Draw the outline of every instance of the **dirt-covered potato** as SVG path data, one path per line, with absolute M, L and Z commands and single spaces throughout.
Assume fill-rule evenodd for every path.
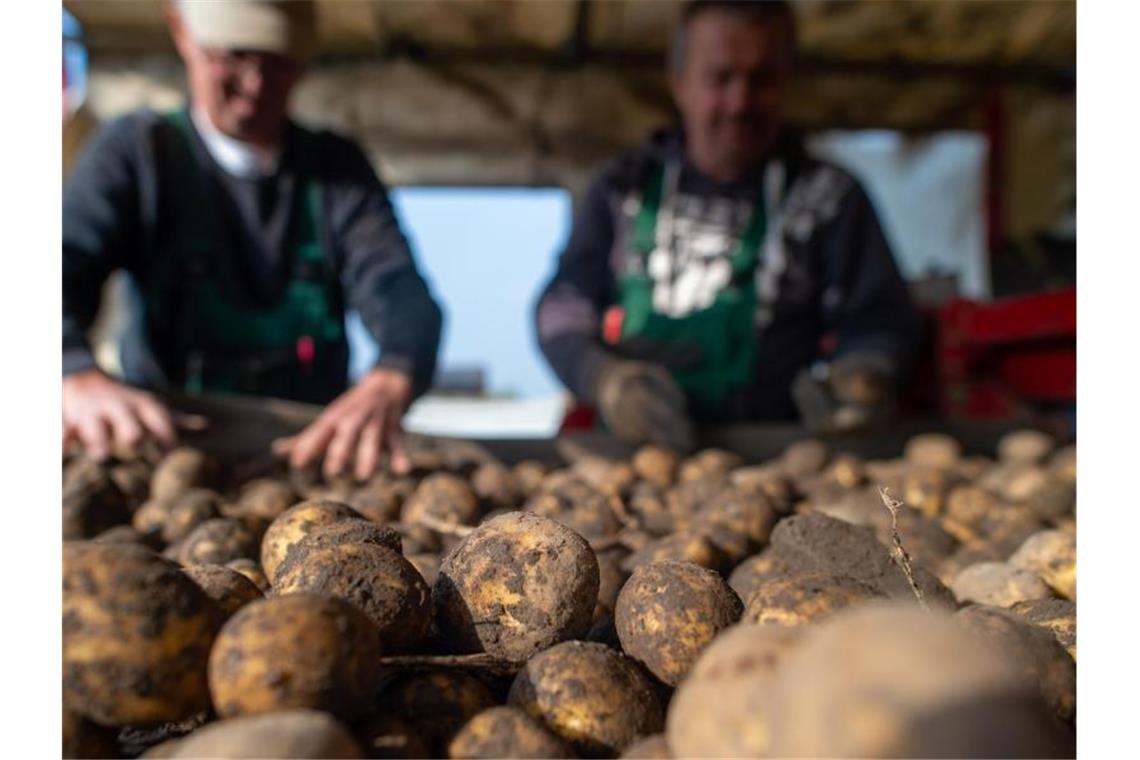
M 792 479 L 798 479 L 820 472 L 827 464 L 831 454 L 826 444 L 818 440 L 811 439 L 794 442 L 786 448 L 779 459 L 780 465 L 786 476 Z
M 161 538 L 167 545 L 175 544 L 183 540 L 201 525 L 209 520 L 220 517 L 221 497 L 214 491 L 202 488 L 191 488 L 172 498 L 162 527 Z
M 238 520 L 229 518 L 218 518 L 205 521 L 201 524 L 178 545 L 178 560 L 183 565 L 206 564 L 222 565 L 237 559 L 257 557 L 258 551 L 258 542 L 256 534 L 244 523 Z
M 182 570 L 213 600 L 225 618 L 229 618 L 246 604 L 263 598 L 263 594 L 251 580 L 235 570 L 220 565 L 206 564 L 197 564 Z
M 704 449 L 683 460 L 678 466 L 677 473 L 677 481 L 682 482 L 700 480 L 711 477 L 720 480 L 725 479 L 732 470 L 742 465 L 743 461 L 739 455 L 722 449 Z
M 181 720 L 209 707 L 205 670 L 206 660 L 221 618 L 218 609 L 202 590 L 174 564 L 138 545 L 74 542 L 63 545 L 63 696 L 70 708 L 104 725 L 142 724 Z
M 131 513 L 126 496 L 112 478 L 108 470 L 93 462 L 84 461 L 69 470 L 65 479 L 62 496 L 62 537 L 64 541 L 89 539 L 111 528 L 131 521 Z
M 687 525 L 687 531 L 706 536 L 727 558 L 730 565 L 735 565 L 767 544 L 778 516 L 767 497 L 760 493 L 744 491 L 730 487 L 723 490 L 692 516 Z
M 1044 599 L 1021 602 L 1013 606 L 1011 611 L 1027 622 L 1050 631 L 1071 656 L 1076 660 L 1076 604 L 1070 601 L 1059 599 Z
M 994 494 L 974 485 L 957 485 L 949 491 L 942 516 L 942 527 L 959 541 L 966 543 L 978 540 L 981 534 L 981 526 L 989 515 L 1005 507 Z
M 1034 573 L 1059 594 L 1070 601 L 1076 601 L 1076 538 L 1063 530 L 1051 530 L 1032 534 L 1009 559 L 1009 565 Z
M 1063 721 L 1073 721 L 1076 708 L 1076 664 L 1051 632 L 1023 620 L 1013 612 L 989 606 L 974 605 L 961 609 L 954 618 L 966 629 L 987 639 L 1019 673 L 1027 684 L 1036 685 L 1049 708 L 1056 717 Z
M 521 491 L 511 471 L 501 463 L 493 461 L 481 464 L 471 475 L 470 480 L 471 487 L 476 496 L 483 502 L 485 511 L 496 509 L 514 509 L 523 501 Z
M 346 498 L 346 503 L 370 521 L 380 524 L 386 524 L 398 520 L 405 499 L 411 492 L 411 488 L 405 488 L 392 480 L 374 480 L 352 491 Z
M 697 660 L 687 678 L 680 684 L 669 704 L 666 720 L 666 734 L 670 748 L 677 757 L 735 758 L 768 756 L 770 703 L 777 664 L 799 639 L 799 629 L 778 626 L 757 626 L 741 623 L 724 631 L 714 639 Z
M 730 475 L 729 482 L 733 487 L 746 492 L 759 492 L 764 494 L 778 514 L 786 514 L 791 511 L 793 500 L 793 488 L 780 468 L 772 464 L 767 465 L 749 466 L 736 469 Z
M 449 743 L 448 757 L 457 760 L 492 760 L 496 758 L 573 758 L 573 753 L 565 743 L 524 712 L 509 706 L 498 706 L 487 709 L 471 718 Z
M 660 732 L 665 724 L 663 708 L 652 681 L 634 660 L 600 643 L 576 641 L 567 641 L 540 652 L 529 660 L 512 683 L 508 697 L 508 704 L 525 712 L 572 745 L 577 752 L 588 757 L 614 757 L 640 737 Z
M 1075 444 L 1071 444 L 1058 449 L 1050 458 L 1047 465 L 1051 474 L 1063 481 L 1070 483 L 1076 483 L 1077 452 Z
M 676 479 L 680 458 L 676 453 L 669 449 L 655 445 L 645 445 L 638 449 L 632 457 L 631 464 L 636 475 L 660 489 L 666 489 L 672 486 Z
M 456 652 L 488 652 L 518 662 L 558 642 L 584 635 L 589 627 L 598 594 L 599 572 L 594 552 L 582 537 L 551 519 L 523 512 L 502 515 L 479 526 L 444 558 L 433 592 L 436 625 L 442 639 Z
M 586 538 L 599 538 L 615 534 L 621 527 L 609 498 L 576 477 L 561 478 L 553 485 L 548 486 L 528 499 L 524 507 L 526 511 L 554 520 Z
M 448 524 L 473 525 L 477 523 L 481 513 L 477 497 L 466 481 L 457 475 L 445 472 L 438 472 L 427 477 L 422 481 L 402 508 L 401 519 L 405 524 L 416 525 L 420 518 L 425 516 Z
M 903 489 L 900 497 L 907 506 L 918 510 L 930 518 L 937 518 L 944 510 L 947 496 L 950 489 L 954 484 L 954 476 L 949 469 L 920 466 L 914 466 L 908 470 L 903 479 Z
M 777 668 L 771 701 L 769 757 L 1064 757 L 1071 749 L 1036 697 L 1002 655 L 940 613 L 928 614 L 913 605 L 861 605 L 807 630 Z
M 216 713 L 224 718 L 296 708 L 313 708 L 349 720 L 364 711 L 379 684 L 380 636 L 371 620 L 354 606 L 337 598 L 306 594 L 293 594 L 251 602 L 231 617 L 220 630 L 209 657 L 209 687 Z
M 1004 462 L 1019 464 L 1036 464 L 1042 462 L 1052 451 L 1057 443 L 1051 435 L 1037 430 L 1022 429 L 1012 431 L 1004 435 L 998 443 L 997 450 L 998 459 Z
M 109 467 L 109 474 L 112 480 L 125 495 L 129 509 L 133 510 L 147 500 L 150 491 L 151 467 L 141 460 L 127 462 L 119 462 Z
M 293 551 L 279 568 L 274 584 L 274 594 L 281 596 L 296 593 L 324 594 L 345 600 L 367 614 L 377 628 L 385 652 L 398 653 L 414 649 L 426 637 L 431 621 L 431 591 L 416 569 L 408 560 L 388 547 L 370 544 L 342 543 L 302 552 Z
M 596 456 L 585 456 L 575 461 L 570 470 L 592 488 L 607 496 L 621 496 L 627 493 L 637 477 L 631 466 L 627 463 Z
M 717 547 L 709 537 L 700 532 L 694 532 L 685 530 L 672 534 L 648 543 L 622 560 L 621 567 L 625 572 L 631 573 L 638 567 L 653 563 L 671 560 L 687 561 L 718 572 L 725 572 L 731 565 L 729 559 L 721 549 Z
M 962 456 L 962 449 L 960 443 L 951 436 L 941 433 L 924 433 L 911 437 L 904 446 L 903 458 L 911 465 L 936 469 L 953 469 Z
M 813 572 L 788 575 L 772 579 L 759 585 L 747 599 L 743 619 L 754 624 L 764 625 L 801 626 L 830 616 L 843 609 L 877 599 L 884 599 L 885 595 L 873 587 L 850 577 L 822 572 Z
M 62 758 L 112 758 L 120 756 L 115 730 L 99 725 L 64 707 L 62 711 Z
M 680 683 L 704 648 L 720 631 L 736 622 L 740 617 L 744 605 L 719 574 L 689 562 L 666 561 L 642 566 L 635 570 L 618 595 L 614 616 L 616 629 L 623 649 L 628 655 L 641 662 L 663 683 L 674 686 Z
M 150 494 L 152 499 L 176 498 L 191 488 L 202 487 L 209 488 L 215 486 L 219 472 L 218 462 L 203 451 L 189 447 L 179 447 L 167 453 L 157 465 L 152 476 Z
M 247 578 L 264 594 L 268 593 L 271 588 L 271 585 L 262 570 L 258 562 L 252 559 L 242 558 L 226 563 L 226 567 L 235 571 Z
M 803 563 L 803 569 L 814 569 L 837 575 L 845 575 L 863 582 L 893 598 L 914 603 L 914 594 L 905 575 L 892 558 L 887 547 L 878 540 L 870 527 L 852 525 L 819 513 L 809 513 L 785 518 L 772 530 L 771 545 L 779 545 L 798 555 Z M 952 593 L 933 575 L 919 564 L 911 563 L 915 579 L 929 605 L 951 610 L 956 609 L 957 605 Z
M 305 709 L 290 709 L 267 714 L 244 716 L 210 723 L 178 741 L 169 757 L 178 758 L 366 758 L 349 730 L 329 713 Z
M 985 515 L 978 526 L 980 540 L 994 548 L 1002 558 L 1007 558 L 1014 552 L 1031 536 L 1047 528 L 1027 506 L 1008 503 L 1001 508 Z
M 524 460 L 514 465 L 510 471 L 523 497 L 529 497 L 541 489 L 543 481 L 550 470 L 549 466 L 534 460 Z
M 594 615 L 594 622 L 607 615 L 612 615 L 619 592 L 628 578 L 628 573 L 621 569 L 622 560 L 629 554 L 622 546 L 595 553 L 599 569 L 599 587 Z
M 979 542 L 965 545 L 960 547 L 952 554 L 940 562 L 936 569 L 936 574 L 949 589 L 961 571 L 973 565 L 984 562 L 999 562 L 1003 559 L 1000 553 L 992 547 L 984 543 Z
M 284 560 L 290 548 L 318 526 L 346 519 L 362 519 L 361 515 L 346 504 L 340 502 L 315 500 L 302 502 L 290 508 L 276 518 L 270 525 L 263 536 L 260 549 L 260 560 L 263 571 L 272 584 L 274 580 L 277 568 Z
M 476 677 L 460 671 L 435 671 L 420 673 L 409 673 L 398 676 L 384 688 L 379 700 L 380 713 L 405 719 L 417 727 L 418 733 L 430 750 L 430 757 L 446 757 L 449 744 L 456 734 L 472 717 L 496 705 L 496 700 L 485 684 Z
M 260 478 L 248 482 L 241 489 L 237 504 L 238 511 L 243 514 L 252 515 L 263 519 L 267 524 L 273 520 L 301 499 L 291 484 L 283 480 L 267 478 Z
M 799 555 L 791 550 L 777 546 L 770 546 L 736 566 L 728 578 L 729 585 L 742 600 L 746 600 L 758 587 L 772 579 L 803 571 L 805 566 Z
M 286 552 L 285 562 L 302 561 L 302 557 L 310 551 L 345 544 L 365 544 L 379 546 L 392 550 L 398 554 L 402 554 L 402 536 L 391 528 L 363 519 L 349 518 L 316 526 Z
M 129 543 L 142 545 L 152 549 L 157 547 L 147 543 L 143 537 L 129 525 L 119 525 L 100 533 L 91 540 L 98 543 Z
M 629 496 L 627 511 L 634 523 L 647 533 L 657 536 L 662 536 L 671 532 L 675 527 L 674 517 L 662 492 L 658 487 L 648 482 L 642 481 L 633 485 Z
M 960 604 L 973 603 L 1009 608 L 1022 601 L 1052 598 L 1052 594 L 1046 584 L 1034 573 L 1015 567 L 1003 562 L 981 562 L 966 567 L 958 573 L 950 587 Z

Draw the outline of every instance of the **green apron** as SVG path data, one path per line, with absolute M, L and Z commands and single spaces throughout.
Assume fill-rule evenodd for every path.
M 730 393 L 753 384 L 757 359 L 757 338 L 755 324 L 757 301 L 754 277 L 767 227 L 767 216 L 762 192 L 758 194 L 751 217 L 729 257 L 731 272 L 729 281 L 716 295 L 711 304 L 681 317 L 669 316 L 656 310 L 653 303 L 653 281 L 648 271 L 649 258 L 657 246 L 657 228 L 667 168 L 663 166 L 650 179 L 643 191 L 629 246 L 629 254 L 639 258 L 640 266 L 628 267 L 618 284 L 618 304 L 622 310 L 621 339 L 645 338 L 682 349 L 679 353 L 698 357 L 682 366 L 669 367 L 674 378 L 687 395 L 691 414 L 700 419 L 716 419 L 725 415 Z
M 185 110 L 165 116 L 170 140 L 165 144 L 163 196 L 166 206 L 162 218 L 160 256 L 143 284 L 152 344 L 169 381 L 186 392 L 220 391 L 276 397 L 323 404 L 333 400 L 347 385 L 347 355 L 342 294 L 336 268 L 324 253 L 320 224 L 322 216 L 321 186 L 299 172 L 284 257 L 291 269 L 287 284 L 271 304 L 253 304 L 240 280 L 206 173 L 193 158 L 190 113 Z

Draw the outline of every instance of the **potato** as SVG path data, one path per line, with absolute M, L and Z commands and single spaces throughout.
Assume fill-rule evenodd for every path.
M 743 601 L 747 599 L 755 590 L 768 581 L 811 568 L 810 563 L 805 565 L 801 555 L 791 550 L 777 546 L 768 546 L 764 550 L 741 563 L 734 569 L 728 579 L 729 585 Z
M 1047 434 L 1036 430 L 1022 429 L 1012 431 L 1002 436 L 997 447 L 998 459 L 1004 462 L 1019 464 L 1036 464 L 1042 462 L 1052 451 L 1055 445 L 1055 439 Z
M 226 619 L 246 604 L 263 598 L 263 594 L 252 581 L 237 571 L 220 565 L 208 564 L 199 564 L 182 569 L 214 602 Z
M 827 445 L 818 440 L 808 439 L 793 443 L 786 448 L 779 459 L 780 465 L 785 475 L 792 479 L 797 479 L 820 472 L 826 465 L 831 455 Z
M 289 508 L 299 502 L 300 498 L 292 485 L 285 481 L 267 478 L 251 480 L 242 487 L 237 503 L 237 511 L 243 514 L 255 516 L 262 519 L 268 524 Z
M 672 532 L 675 526 L 674 517 L 670 510 L 662 492 L 658 487 L 647 482 L 642 481 L 634 484 L 629 497 L 627 511 L 639 527 L 649 533 L 656 536 L 662 536 Z
M 325 711 L 348 720 L 363 712 L 379 684 L 380 635 L 369 618 L 350 603 L 331 597 L 301 593 L 258 600 L 243 607 L 224 624 L 209 656 L 209 685 L 215 711 L 224 718 L 296 708 L 311 708 Z
M 636 475 L 660 489 L 667 489 L 673 485 L 676 479 L 680 458 L 676 453 L 669 449 L 655 445 L 645 445 L 638 449 L 632 457 L 631 464 Z
M 862 459 L 856 455 L 844 452 L 836 454 L 824 470 L 824 475 L 837 484 L 845 488 L 856 488 L 862 486 L 866 481 L 866 472 Z
M 1076 698 L 1076 664 L 1051 632 L 1026 622 L 1012 612 L 989 606 L 973 605 L 956 612 L 955 618 L 964 628 L 984 637 L 1004 655 L 1007 662 L 1017 669 L 1025 682 L 1036 686 L 1052 713 L 1062 721 L 1071 721 L 1075 718 Z
M 768 757 L 1055 757 L 1073 750 L 1004 656 L 956 625 L 953 619 L 941 613 L 927 614 L 913 605 L 871 604 L 849 610 L 806 631 L 799 643 L 785 655 L 776 672 L 770 704 Z
M 1076 660 L 1076 605 L 1071 601 L 1059 599 L 1043 599 L 1020 602 L 1012 607 L 1011 611 L 1027 622 L 1050 631 L 1071 656 Z
M 148 544 L 163 545 L 167 543 L 163 537 L 163 531 L 175 500 L 169 498 L 157 499 L 152 498 L 143 503 L 135 512 L 129 521 L 132 527 Z
M 398 521 L 405 498 L 397 488 L 390 483 L 379 482 L 367 484 L 352 491 L 346 498 L 347 503 L 369 521 L 380 524 Z
M 62 758 L 111 758 L 120 756 L 115 731 L 91 722 L 64 706 L 62 710 Z
M 981 540 L 993 547 L 1001 557 L 1006 558 L 1016 551 L 1030 536 L 1047 528 L 1033 513 L 1027 506 L 1007 503 L 1004 507 L 986 515 L 978 527 Z
M 594 552 L 582 537 L 551 519 L 522 512 L 503 515 L 480 525 L 444 558 L 433 592 L 436 625 L 442 638 L 456 652 L 487 652 L 518 663 L 555 643 L 586 634 L 598 596 L 599 572 Z
M 903 477 L 903 489 L 899 498 L 908 506 L 918 510 L 930 518 L 936 518 L 943 512 L 948 492 L 954 483 L 953 476 L 947 469 L 919 466 L 912 466 Z
M 133 510 L 146 501 L 150 493 L 151 468 L 145 463 L 141 461 L 133 461 L 131 462 L 122 462 L 112 465 L 109 469 L 108 473 L 112 481 L 117 485 L 124 495 L 129 509 Z
M 92 462 L 85 461 L 70 469 L 64 485 L 62 497 L 62 514 L 63 518 L 62 537 L 64 541 L 89 539 L 111 528 L 131 521 L 131 514 L 126 496 L 112 478 L 106 469 Z
M 518 463 L 512 468 L 511 473 L 523 497 L 528 498 L 539 490 L 550 468 L 540 462 L 533 460 L 525 460 Z
M 297 553 L 298 544 L 279 568 L 274 585 L 274 594 L 279 596 L 298 593 L 324 594 L 345 600 L 367 614 L 377 629 L 385 652 L 396 653 L 411 651 L 426 638 L 431 621 L 431 591 L 413 565 L 406 559 L 388 547 L 370 544 L 342 543 Z
M 170 758 L 358 758 L 365 757 L 351 733 L 332 716 L 324 712 L 306 709 L 289 709 L 268 714 L 244 716 L 216 722 L 204 726 L 178 742 Z
M 631 758 L 650 760 L 658 759 L 667 760 L 673 757 L 664 734 L 656 734 L 639 739 L 632 744 L 619 756 L 624 759 Z
M 556 521 L 585 538 L 598 538 L 614 535 L 621 526 L 615 515 L 609 498 L 575 477 L 557 480 L 550 490 L 541 491 L 530 498 L 524 506 L 525 510 Z
M 516 708 L 505 706 L 498 706 L 484 710 L 469 720 L 450 742 L 448 749 L 448 757 L 458 759 L 529 758 L 573 758 L 573 753 L 562 740 L 551 733 L 531 717 Z
M 168 544 L 174 544 L 182 541 L 201 525 L 207 521 L 220 516 L 221 498 L 216 492 L 202 488 L 191 488 L 172 498 L 162 530 L 162 539 Z
M 599 588 L 596 605 L 593 617 L 594 623 L 600 618 L 612 614 L 619 592 L 628 578 L 628 574 L 621 567 L 622 560 L 629 554 L 622 546 L 604 551 L 596 552 L 599 570 Z
M 699 532 L 682 531 L 651 542 L 626 557 L 621 564 L 622 570 L 631 574 L 638 566 L 669 560 L 687 561 L 721 573 L 731 566 L 729 559 L 721 549 L 717 547 L 709 537 Z
M 866 584 L 847 576 L 831 574 L 824 572 L 794 574 L 770 580 L 758 586 L 747 599 L 743 619 L 750 623 L 764 625 L 800 626 L 828 617 L 840 610 L 873 600 L 885 598 L 885 594 Z
M 1076 483 L 1076 473 L 1077 459 L 1075 443 L 1057 450 L 1049 460 L 1048 467 L 1051 474 L 1065 482 Z
M 633 660 L 602 644 L 590 642 L 567 641 L 540 652 L 530 659 L 516 677 L 510 688 L 508 704 L 527 713 L 570 744 L 577 751 L 586 757 L 612 757 L 620 753 L 637 739 L 661 731 L 664 723 L 662 706 L 651 680 Z
M 178 550 L 178 561 L 183 565 L 206 564 L 215 564 L 222 565 L 233 560 L 245 558 L 253 559 L 258 553 L 258 542 L 256 534 L 245 524 L 238 520 L 229 518 L 216 518 L 204 522 L 182 541 Z
M 208 708 L 209 700 L 205 675 L 206 660 L 221 618 L 219 611 L 203 591 L 174 565 L 139 545 L 74 542 L 63 545 L 63 689 L 64 700 L 78 713 L 105 725 L 145 724 L 180 720 Z
M 615 625 L 623 650 L 630 656 L 641 662 L 663 683 L 675 686 L 682 680 L 704 648 L 719 631 L 735 623 L 740 617 L 743 607 L 741 600 L 718 574 L 690 562 L 665 561 L 642 566 L 635 570 L 618 595 L 614 613 Z
M 863 582 L 895 599 L 914 601 L 914 594 L 905 575 L 891 557 L 888 547 L 877 540 L 871 528 L 851 525 L 818 513 L 811 513 L 784 518 L 772 532 L 771 543 L 798 553 L 802 559 L 804 569 L 814 569 L 837 575 L 846 575 Z M 929 605 L 953 610 L 957 606 L 952 593 L 934 576 L 919 564 L 911 563 L 915 579 Z
M 704 506 L 717 499 L 722 492 L 732 487 L 727 478 L 719 474 L 712 474 L 707 477 L 682 481 L 675 487 L 666 493 L 666 505 L 673 518 L 674 530 L 683 530 L 695 514 Z
M 1032 534 L 1009 559 L 1009 565 L 1034 573 L 1059 594 L 1070 601 L 1076 601 L 1076 542 L 1075 537 L 1061 530 L 1051 530 Z
M 137 544 L 152 549 L 157 548 L 147 543 L 142 536 L 129 525 L 120 525 L 101 532 L 91 540 L 97 543 L 124 543 Z
M 1005 507 L 994 494 L 973 485 L 959 485 L 952 488 L 947 496 L 942 522 L 943 528 L 958 540 L 964 543 L 978 540 L 982 532 L 981 527 L 989 515 Z
M 414 526 L 422 515 L 450 524 L 473 525 L 477 523 L 481 513 L 477 497 L 465 480 L 456 475 L 445 472 L 438 472 L 427 477 L 422 481 L 402 508 L 401 518 L 404 523 Z
M 700 480 L 711 477 L 720 480 L 726 479 L 730 471 L 743 464 L 742 458 L 734 453 L 719 449 L 705 449 L 687 458 L 679 464 L 677 472 L 677 479 L 681 482 Z
M 962 453 L 961 446 L 954 438 L 948 435 L 939 433 L 924 433 L 912 437 L 905 443 L 903 456 L 908 464 L 935 469 L 951 469 L 959 462 Z
M 595 456 L 586 456 L 574 462 L 571 471 L 580 478 L 592 488 L 607 496 L 620 496 L 625 495 L 636 479 L 636 475 L 631 467 L 626 463 Z
M 257 561 L 245 557 L 226 563 L 225 567 L 234 570 L 248 579 L 264 594 L 271 590 L 271 585 L 265 575 Z
M 195 487 L 211 487 L 216 484 L 219 472 L 218 462 L 204 452 L 190 447 L 179 447 L 167 453 L 158 464 L 152 476 L 150 494 L 152 499 L 174 498 Z
M 333 501 L 305 501 L 290 508 L 276 518 L 266 531 L 262 539 L 260 550 L 260 560 L 263 571 L 271 583 L 274 581 L 277 568 L 284 560 L 290 548 L 318 526 L 350 518 L 362 519 L 361 515 L 346 504 Z
M 496 705 L 496 700 L 483 682 L 471 675 L 460 671 L 435 671 L 423 673 L 412 673 L 399 676 L 384 688 L 379 703 L 381 713 L 407 719 L 417 727 L 419 735 L 429 747 L 432 757 L 446 756 L 449 743 L 465 724 L 476 715 Z
M 937 576 L 947 587 L 951 587 L 954 581 L 962 570 L 972 565 L 983 562 L 1002 561 L 1002 555 L 992 547 L 982 542 L 976 542 L 960 547 L 956 552 L 945 559 L 937 566 Z
M 690 519 L 687 530 L 707 537 L 727 558 L 730 565 L 735 565 L 767 543 L 778 517 L 769 500 L 762 493 L 748 492 L 729 487 L 722 491 Z
M 470 482 L 472 490 L 483 504 L 483 510 L 500 509 L 515 509 L 521 504 L 523 497 L 519 487 L 510 470 L 500 463 L 492 461 L 481 464 L 471 475 Z
M 402 554 L 402 538 L 400 534 L 388 526 L 383 526 L 365 519 L 349 518 L 334 522 L 318 525 L 287 550 L 284 562 L 292 562 L 295 554 L 298 561 L 310 551 L 345 544 L 366 544 L 384 547 L 398 554 Z
M 1052 596 L 1049 589 L 1041 579 L 1031 572 L 1017 568 L 1003 562 L 981 562 L 969 566 L 959 572 L 951 585 L 951 589 L 960 603 L 974 603 L 1007 608 L 1023 601 L 1045 599 Z
M 670 749 L 678 757 L 736 758 L 768 756 L 770 702 L 777 664 L 794 645 L 800 635 L 797 629 L 778 626 L 758 626 L 742 623 L 722 631 L 698 658 L 689 675 L 678 687 L 669 705 L 666 720 L 666 735 Z

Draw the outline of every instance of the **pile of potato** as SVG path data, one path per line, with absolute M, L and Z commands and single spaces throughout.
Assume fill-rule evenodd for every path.
M 63 504 L 63 753 L 65 757 L 718 757 L 1075 756 L 1075 450 L 1035 431 L 1019 431 L 1003 437 L 995 459 L 964 455 L 957 441 L 938 433 L 915 436 L 896 460 L 864 460 L 813 440 L 798 441 L 773 460 L 752 464 L 729 452 L 707 449 L 685 459 L 658 447 L 643 447 L 627 462 L 588 457 L 558 470 L 532 460 L 514 466 L 453 456 L 427 444 L 414 453 L 411 475 L 324 482 L 309 470 L 236 483 L 224 465 L 198 449 L 123 456 L 103 465 L 78 458 L 65 462 Z M 904 503 L 893 517 L 882 491 Z M 893 553 L 898 540 L 910 563 Z

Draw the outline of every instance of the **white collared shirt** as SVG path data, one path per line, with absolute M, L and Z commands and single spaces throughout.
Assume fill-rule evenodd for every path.
M 244 179 L 253 179 L 270 176 L 276 172 L 280 159 L 281 152 L 280 147 L 265 149 L 251 145 L 224 134 L 213 125 L 209 118 L 201 109 L 194 107 L 191 111 L 191 117 L 210 155 L 227 174 Z

